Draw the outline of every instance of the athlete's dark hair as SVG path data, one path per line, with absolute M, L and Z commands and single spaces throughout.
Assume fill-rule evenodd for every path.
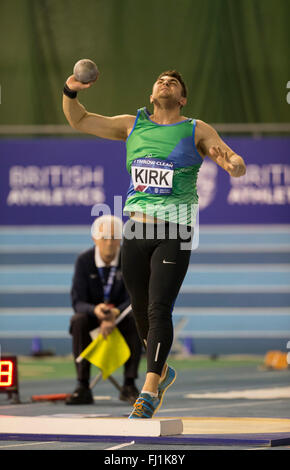
M 166 75 L 169 76 L 176 78 L 180 83 L 182 87 L 182 95 L 183 97 L 187 97 L 187 89 L 184 81 L 181 74 L 178 71 L 174 70 L 167 70 L 169 71 L 162 72 L 157 78 L 157 80 Z

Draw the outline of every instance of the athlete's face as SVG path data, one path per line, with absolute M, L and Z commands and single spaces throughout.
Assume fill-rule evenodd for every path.
M 100 225 L 99 235 L 98 239 L 94 239 L 95 244 L 98 246 L 100 255 L 103 260 L 106 264 L 110 264 L 115 257 L 119 248 L 121 243 L 121 239 L 117 235 L 117 231 L 114 227 L 114 223 L 110 224 L 112 225 L 104 224 Z
M 179 106 L 184 106 L 186 103 L 186 98 L 182 94 L 182 87 L 179 81 L 174 77 L 165 75 L 161 77 L 154 83 L 152 93 L 150 97 L 150 102 L 154 104 L 154 101 L 164 100 L 168 100 L 175 103 L 181 105 Z

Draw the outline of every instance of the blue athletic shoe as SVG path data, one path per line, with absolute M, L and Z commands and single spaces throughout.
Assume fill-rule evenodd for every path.
M 157 408 L 159 404 L 159 398 L 152 397 L 152 396 L 146 393 L 141 393 L 139 397 L 137 399 L 134 405 L 134 407 L 129 417 L 129 419 L 152 418 L 157 409 Z
M 163 380 L 159 383 L 158 390 L 158 395 L 159 403 L 155 411 L 156 412 L 161 406 L 163 401 L 164 395 L 167 390 L 174 382 L 177 376 L 175 369 L 169 366 L 167 368 L 166 374 Z

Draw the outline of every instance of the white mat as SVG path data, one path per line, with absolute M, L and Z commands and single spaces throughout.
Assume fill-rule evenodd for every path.
M 0 418 L 0 433 L 32 434 L 69 435 L 115 436 L 165 436 L 181 434 L 183 430 L 183 424 L 181 419 L 139 419 L 117 418 L 81 418 L 77 420 L 74 418 L 36 417 L 2 416 Z

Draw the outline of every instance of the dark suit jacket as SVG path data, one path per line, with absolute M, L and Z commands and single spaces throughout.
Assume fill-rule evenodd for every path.
M 104 302 L 104 294 L 102 281 L 95 263 L 95 246 L 79 255 L 76 261 L 71 291 L 72 306 L 76 313 L 83 313 L 91 315 L 95 317 L 93 310 L 97 304 Z M 112 288 L 109 302 L 119 309 L 121 312 L 130 305 L 130 300 L 123 281 L 120 263 L 120 258 L 114 282 Z

